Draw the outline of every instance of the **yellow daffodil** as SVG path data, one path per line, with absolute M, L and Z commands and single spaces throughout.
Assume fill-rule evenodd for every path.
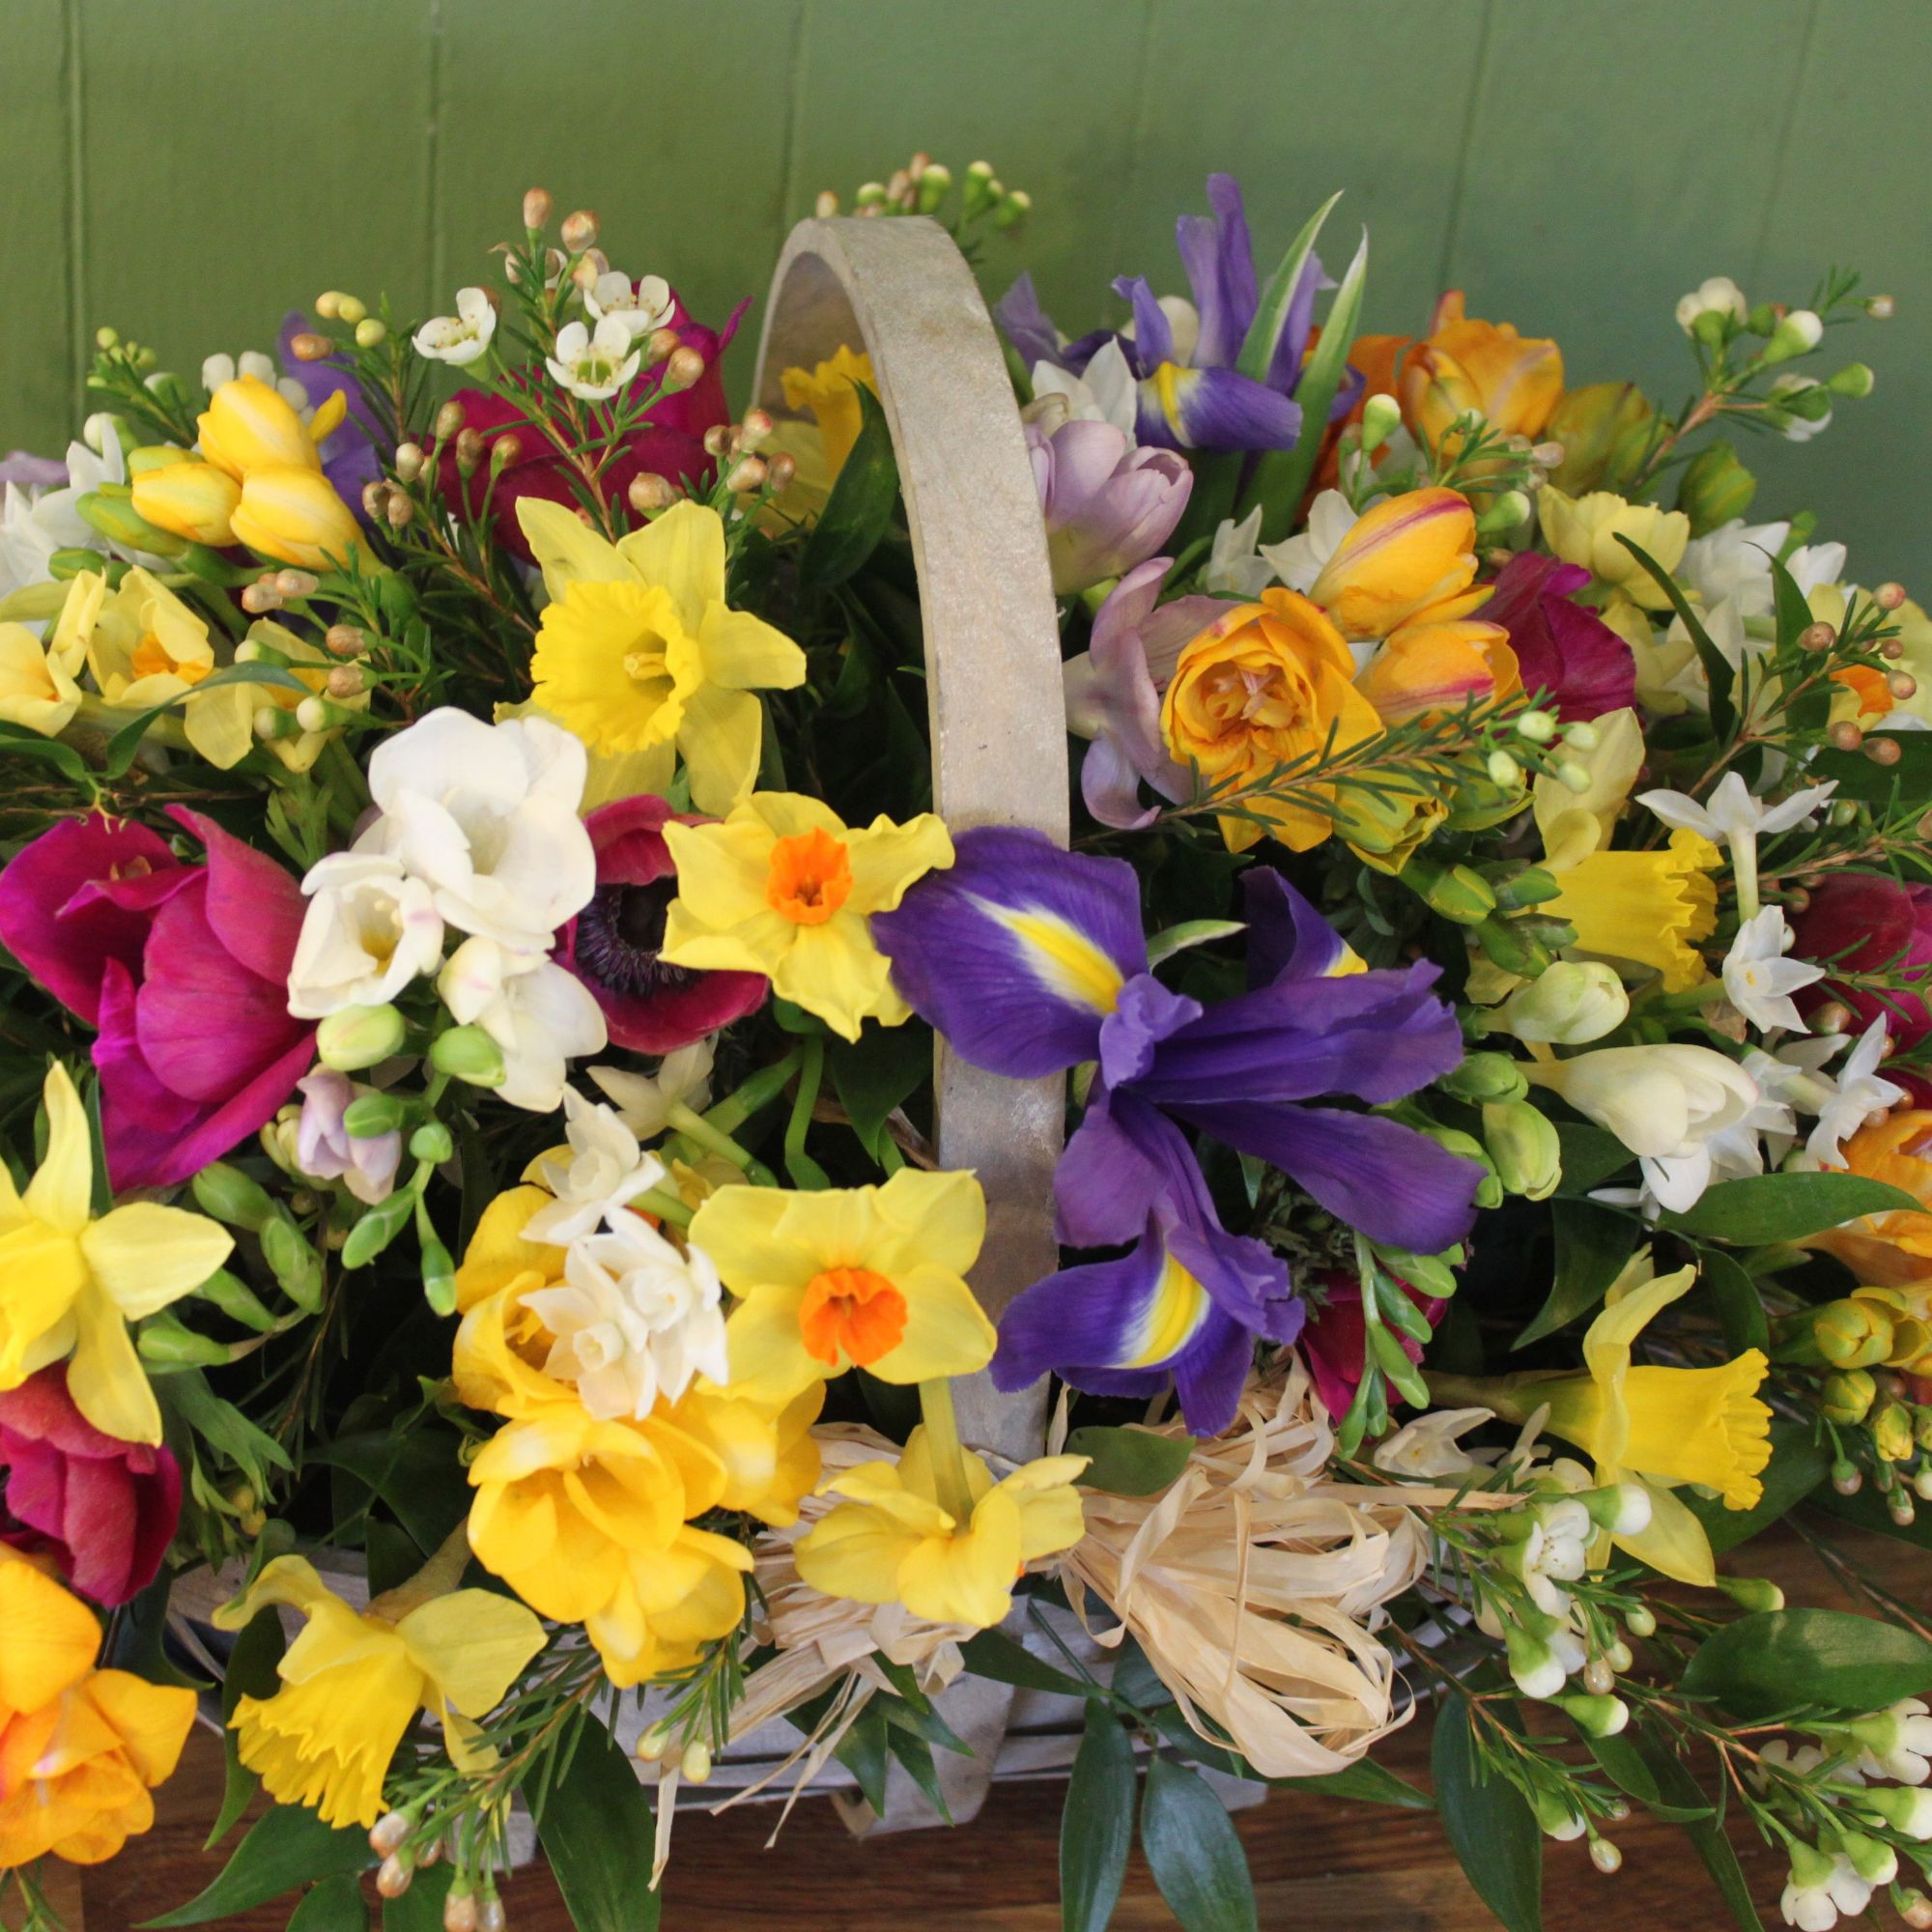
M 1654 505 L 1631 502 L 1611 492 L 1598 491 L 1574 499 L 1552 486 L 1545 486 L 1536 497 L 1544 535 L 1551 551 L 1564 560 L 1589 569 L 1603 583 L 1620 588 L 1637 604 L 1651 610 L 1669 610 L 1669 597 L 1644 565 L 1617 539 L 1627 536 L 1668 573 L 1680 565 L 1690 535 L 1690 518 L 1680 511 L 1664 511 Z
M 87 1422 L 120 1439 L 154 1445 L 162 1440 L 160 1413 L 126 1323 L 158 1312 L 205 1282 L 233 1251 L 232 1236 L 216 1224 L 195 1213 L 149 1203 L 128 1204 L 92 1219 L 93 1150 L 87 1116 L 65 1066 L 55 1064 L 43 1089 L 48 1125 L 46 1155 L 22 1195 L 0 1166 L 0 1390 L 16 1387 L 36 1370 L 68 1357 L 68 1388 Z
M 1464 496 L 1444 487 L 1430 487 L 1388 497 L 1362 514 L 1343 535 L 1308 590 L 1309 598 L 1326 612 L 1345 637 L 1361 639 L 1383 638 L 1425 615 L 1431 621 L 1451 622 L 1484 602 L 1489 588 L 1472 588 L 1477 568 L 1474 512 Z
M 856 1040 L 867 1016 L 895 1026 L 911 1012 L 891 983 L 889 962 L 872 940 L 869 916 L 896 908 L 905 891 L 923 874 L 953 864 L 953 847 L 942 820 L 927 812 L 900 826 L 881 816 L 866 829 L 848 828 L 824 803 L 798 793 L 755 793 L 716 825 L 667 824 L 664 831 L 679 878 L 679 895 L 668 909 L 661 958 L 670 964 L 700 969 L 748 971 L 767 975 L 778 994 L 815 1014 L 846 1038 Z
M 173 1773 L 196 1712 L 195 1694 L 185 1688 L 156 1685 L 124 1671 L 95 1669 L 100 1629 L 90 1609 L 30 1561 L 0 1544 L 0 1874 L 49 1855 L 79 1863 L 94 1864 L 115 1857 L 129 1836 L 148 1831 L 155 1819 L 151 1791 Z
M 698 1208 L 689 1232 L 741 1303 L 727 1323 L 733 1394 L 774 1403 L 856 1365 L 892 1383 L 911 1383 L 975 1372 L 990 1361 L 996 1333 L 964 1279 L 983 1241 L 986 1205 L 979 1182 L 969 1172 L 929 1173 L 906 1167 L 882 1186 L 798 1192 L 744 1185 L 723 1187 Z
M 213 1621 L 223 1630 L 240 1630 L 265 1605 L 289 1605 L 308 1620 L 277 1666 L 281 1687 L 268 1698 L 241 1697 L 231 1719 L 241 1759 L 278 1803 L 307 1804 L 331 1826 L 371 1826 L 383 1810 L 383 1784 L 391 1755 L 420 1710 L 440 1719 L 452 1761 L 460 1771 L 487 1764 L 471 1727 L 498 1703 L 545 1641 L 542 1626 L 528 1608 L 490 1590 L 452 1588 L 469 1553 L 458 1533 L 416 1577 L 356 1611 L 330 1591 L 305 1558 L 278 1556 Z
M 725 605 L 725 532 L 718 512 L 690 500 L 679 501 L 652 523 L 612 545 L 593 534 L 568 508 L 526 496 L 517 512 L 550 594 L 532 655 L 533 703 L 602 753 L 647 753 L 640 788 L 662 793 L 668 787 L 678 753 L 689 769 L 693 801 L 702 812 L 724 813 L 747 794 L 758 768 L 763 720 L 756 690 L 795 688 L 805 680 L 806 659 L 796 644 L 760 619 Z
M 0 622 L 0 721 L 50 737 L 57 735 L 80 710 L 82 695 L 61 657 L 22 624 Z
M 1632 1364 L 1632 1348 L 1638 1334 L 1659 1312 L 1688 1292 L 1695 1277 L 1694 1265 L 1656 1277 L 1648 1248 L 1639 1251 L 1619 1274 L 1583 1341 L 1585 1374 L 1527 1374 L 1492 1380 L 1431 1378 L 1438 1399 L 1476 1402 L 1511 1421 L 1524 1422 L 1539 1406 L 1548 1405 L 1548 1430 L 1592 1457 L 1599 1485 L 1631 1481 L 1647 1491 L 1652 1508 L 1647 1528 L 1614 1540 L 1617 1547 L 1677 1580 L 1710 1586 L 1716 1574 L 1708 1537 L 1698 1519 L 1670 1492 L 1690 1483 L 1718 1492 L 1728 1509 L 1748 1510 L 1762 1498 L 1761 1474 L 1770 1460 L 1770 1408 L 1755 1395 L 1769 1368 L 1765 1354 L 1752 1349 L 1717 1367 L 1696 1370 Z
M 136 513 L 157 527 L 192 542 L 223 548 L 235 542 L 231 520 L 242 495 L 239 478 L 212 463 L 183 460 L 137 471 L 131 478 L 131 502 Z
M 1711 874 L 1723 867 L 1719 848 L 1693 831 L 1679 830 L 1659 852 L 1609 851 L 1593 853 L 1555 874 L 1560 891 L 1540 909 L 1576 926 L 1576 952 L 1656 968 L 1665 992 L 1680 991 L 1702 982 L 1710 974 L 1699 944 L 1710 937 L 1717 924 L 1717 890 Z
M 784 369 L 781 376 L 784 405 L 793 414 L 809 409 L 817 424 L 826 486 L 835 481 L 849 456 L 864 423 L 858 391 L 862 387 L 876 392 L 876 381 L 869 356 L 840 345 L 831 359 L 818 362 L 810 370 L 797 366 Z
M 988 1628 L 1000 1623 L 1010 1607 L 1012 1585 L 1030 1562 L 1074 1546 L 1084 1531 L 1082 1508 L 1075 1483 L 1088 1459 L 1065 1455 L 1033 1460 L 997 1484 L 982 1460 L 969 1453 L 962 1458 L 972 1509 L 963 1522 L 942 1506 L 923 1427 L 914 1431 L 898 1460 L 864 1463 L 827 1485 L 825 1492 L 842 1498 L 796 1546 L 797 1568 L 806 1582 L 828 1595 L 867 1604 L 900 1603 L 915 1617 L 934 1623 Z

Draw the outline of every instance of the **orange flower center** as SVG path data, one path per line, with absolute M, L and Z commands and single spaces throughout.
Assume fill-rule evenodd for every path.
M 824 924 L 846 902 L 854 884 L 846 844 L 817 828 L 810 833 L 779 838 L 770 856 L 766 899 L 776 911 L 799 925 Z
M 807 1351 L 815 1359 L 837 1368 L 842 1355 L 855 1364 L 867 1367 L 897 1346 L 906 1327 L 907 1307 L 904 1295 L 889 1279 L 867 1268 L 842 1266 L 820 1272 L 808 1284 L 799 1312 L 800 1334 Z
M 187 684 L 197 684 L 210 673 L 208 668 L 194 663 L 175 663 L 156 635 L 151 632 L 145 634 L 131 655 L 130 665 L 133 675 L 137 678 L 172 672 Z

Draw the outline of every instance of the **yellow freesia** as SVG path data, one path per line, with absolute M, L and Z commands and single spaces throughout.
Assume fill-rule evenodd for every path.
M 668 908 L 661 958 L 668 963 L 699 969 L 751 971 L 768 976 L 777 993 L 816 1015 L 848 1039 L 856 1040 L 867 1016 L 896 1026 L 911 1012 L 891 982 L 889 962 L 871 938 L 869 916 L 895 908 L 908 887 L 927 872 L 953 865 L 953 846 L 942 819 L 927 812 L 899 827 L 881 815 L 866 829 L 848 828 L 824 803 L 799 793 L 754 793 L 718 825 L 667 824 L 663 831 L 678 872 L 679 895 Z
M 459 1532 L 418 1576 L 357 1612 L 329 1590 L 306 1559 L 278 1556 L 213 1621 L 223 1630 L 240 1630 L 265 1605 L 289 1605 L 308 1620 L 276 1667 L 282 1687 L 267 1698 L 242 1697 L 231 1719 L 241 1758 L 278 1803 L 307 1804 L 331 1826 L 371 1826 L 383 1810 L 383 1783 L 391 1756 L 420 1709 L 440 1719 L 452 1762 L 462 1771 L 486 1764 L 470 1725 L 494 1709 L 545 1642 L 544 1629 L 528 1608 L 490 1590 L 449 1588 L 460 1576 L 469 1552 Z
M 905 1167 L 882 1186 L 794 1192 L 740 1184 L 721 1188 L 696 1210 L 689 1234 L 741 1302 L 728 1322 L 732 1393 L 757 1402 L 782 1403 L 811 1384 L 858 1365 L 889 1382 L 911 1383 L 976 1372 L 992 1358 L 995 1331 L 964 1279 L 984 1241 L 985 1204 L 979 1181 L 968 1172 L 928 1173 Z
M 1690 534 L 1690 519 L 1681 511 L 1664 511 L 1655 505 L 1630 502 L 1612 492 L 1597 491 L 1573 499 L 1552 485 L 1540 490 L 1536 498 L 1544 536 L 1551 551 L 1565 561 L 1587 568 L 1605 584 L 1618 587 L 1642 607 L 1662 611 L 1671 606 L 1668 594 L 1617 537 L 1629 537 L 1665 572 L 1674 572 L 1682 561 Z
M 263 468 L 292 466 L 320 470 L 319 445 L 343 419 L 347 398 L 339 392 L 319 408 L 308 425 L 273 385 L 254 376 L 243 376 L 220 384 L 213 393 L 209 410 L 197 419 L 200 451 L 207 462 L 239 480 Z
M 1769 1461 L 1771 1409 L 1755 1395 L 1770 1366 L 1764 1352 L 1752 1349 L 1714 1368 L 1692 1370 L 1632 1364 L 1632 1346 L 1658 1312 L 1686 1293 L 1696 1277 L 1694 1265 L 1657 1277 L 1645 1247 L 1619 1273 L 1582 1342 L 1586 1373 L 1523 1374 L 1494 1380 L 1454 1378 L 1452 1399 L 1480 1403 L 1507 1420 L 1522 1422 L 1540 1406 L 1548 1405 L 1548 1430 L 1592 1457 L 1599 1485 L 1634 1481 L 1648 1492 L 1652 1514 L 1645 1530 L 1612 1539 L 1617 1547 L 1674 1579 L 1709 1587 L 1716 1577 L 1713 1554 L 1702 1523 L 1671 1492 L 1686 1483 L 1716 1491 L 1730 1510 L 1751 1509 L 1762 1497 L 1761 1474 Z
M 353 561 L 367 570 L 377 564 L 353 513 L 321 470 L 294 463 L 267 465 L 249 469 L 242 477 L 240 498 L 231 518 L 234 539 L 263 555 L 308 570 L 344 569 Z
M 163 530 L 196 543 L 224 548 L 234 542 L 232 519 L 242 495 L 239 478 L 213 464 L 185 459 L 136 472 L 131 479 L 131 501 L 136 514 Z
M 162 1441 L 161 1415 L 126 1323 L 158 1312 L 201 1285 L 224 1263 L 234 1247 L 229 1232 L 199 1214 L 150 1203 L 132 1203 L 92 1219 L 93 1148 L 86 1113 L 65 1066 L 56 1063 L 44 1081 L 43 1097 L 48 1122 L 46 1155 L 22 1195 L 0 1165 L 0 1390 L 14 1388 L 40 1368 L 68 1357 L 68 1386 L 85 1419 L 107 1435 L 152 1445 Z
M 686 499 L 613 546 L 597 536 L 565 507 L 527 496 L 518 502 L 519 520 L 550 592 L 531 664 L 535 705 L 602 753 L 645 753 L 639 788 L 661 793 L 668 788 L 680 753 L 689 770 L 693 801 L 702 812 L 726 812 L 748 793 L 760 762 L 762 720 L 757 689 L 793 689 L 804 682 L 807 662 L 798 646 L 761 619 L 726 606 L 724 525 L 715 510 Z
M 82 695 L 62 659 L 22 624 L 0 622 L 0 721 L 50 737 L 57 735 L 79 711 Z
M 128 1836 L 148 1831 L 156 1816 L 150 1791 L 171 1776 L 194 1718 L 197 1699 L 186 1688 L 154 1685 L 131 1673 L 94 1668 L 101 1633 L 91 1610 L 29 1560 L 0 1544 L 0 1874 L 50 1855 L 78 1863 L 95 1864 L 116 1856 Z
M 1307 592 L 1347 638 L 1361 639 L 1386 637 L 1406 623 L 1454 621 L 1488 599 L 1489 586 L 1473 587 L 1477 568 L 1475 516 L 1467 499 L 1455 490 L 1434 486 L 1384 498 L 1359 517 L 1339 542 Z
M 831 359 L 818 362 L 810 370 L 797 366 L 784 369 L 781 376 L 784 407 L 794 413 L 809 409 L 818 426 L 826 486 L 835 481 L 849 456 L 863 426 L 863 413 L 858 392 L 862 386 L 876 393 L 876 380 L 869 356 L 840 345 Z
M 807 1583 L 830 1596 L 869 1604 L 901 1603 L 913 1616 L 934 1623 L 987 1629 L 1001 1622 L 1010 1606 L 1012 1585 L 1030 1562 L 1074 1546 L 1084 1532 L 1082 1506 L 1074 1484 L 1089 1459 L 1065 1455 L 1034 1460 L 996 1484 L 984 1462 L 969 1452 L 961 1458 L 973 1507 L 964 1523 L 942 1506 L 923 1427 L 913 1431 L 898 1461 L 864 1463 L 827 1485 L 824 1492 L 843 1498 L 795 1547 L 798 1572 Z
M 779 1407 L 748 1399 L 736 1387 L 721 1388 L 701 1377 L 666 1414 L 667 1421 L 697 1440 L 719 1460 L 725 1483 L 716 1507 L 751 1515 L 776 1528 L 797 1521 L 800 1500 L 815 1487 L 821 1471 L 820 1452 L 810 1431 L 824 1406 L 825 1384 L 817 1380 Z

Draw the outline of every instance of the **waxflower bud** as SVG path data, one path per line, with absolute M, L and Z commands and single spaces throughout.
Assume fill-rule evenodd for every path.
M 367 317 L 355 325 L 355 337 L 357 346 L 367 349 L 377 347 L 387 337 L 387 327 L 379 318 Z
M 267 1192 L 242 1170 L 219 1160 L 199 1171 L 190 1184 L 197 1205 L 207 1215 L 225 1224 L 255 1232 L 275 1214 L 275 1205 Z
M 1504 1190 L 1536 1202 L 1547 1198 L 1554 1191 L 1561 1179 L 1561 1150 L 1555 1127 L 1539 1107 L 1524 1098 L 1486 1104 L 1482 1108 L 1483 1139 Z
M 352 295 L 344 294 L 338 296 L 334 318 L 352 326 L 361 323 L 368 315 L 367 305 L 359 298 Z
M 317 1034 L 317 1057 L 330 1069 L 346 1072 L 359 1071 L 398 1053 L 406 1034 L 403 1016 L 391 1004 L 372 1007 L 353 1006 L 339 1009 L 323 1020 Z
M 1511 1627 L 1505 1640 L 1510 1674 L 1524 1696 L 1541 1699 L 1550 1698 L 1560 1691 L 1567 1676 L 1561 1662 L 1548 1644 L 1520 1627 Z
M 582 252 L 597 242 L 599 229 L 598 217 L 592 210 L 579 210 L 565 216 L 559 229 L 559 238 L 565 249 L 574 254 Z
M 705 366 L 703 357 L 699 352 L 687 346 L 679 346 L 667 359 L 661 381 L 661 391 L 666 394 L 674 394 L 690 389 L 703 377 Z
M 480 466 L 484 453 L 484 444 L 481 433 L 473 428 L 467 427 L 459 432 L 455 443 L 455 460 L 459 474 L 467 478 L 472 475 Z M 391 497 L 391 521 L 394 522 L 394 504 L 396 499 Z
M 1550 1700 L 1576 1722 L 1585 1737 L 1601 1738 L 1618 1735 L 1627 1727 L 1630 1717 L 1629 1707 L 1622 1698 L 1614 1695 L 1586 1695 L 1569 1694 Z
M 676 499 L 677 492 L 668 479 L 654 472 L 644 471 L 634 477 L 627 490 L 627 497 L 632 509 L 640 515 L 649 516 L 667 509 Z
M 398 1851 L 407 1840 L 412 1828 L 412 1822 L 407 1813 L 399 1811 L 390 1811 L 380 1818 L 370 1830 L 368 1835 L 371 1848 L 380 1857 L 386 1857 Z
M 1527 1084 L 1519 1065 L 1508 1055 L 1492 1051 L 1480 1051 L 1467 1054 L 1459 1066 L 1436 1083 L 1440 1090 L 1456 1098 L 1476 1102 L 1520 1100 L 1527 1091 Z
M 324 360 L 333 353 L 334 345 L 329 337 L 315 331 L 297 332 L 290 340 L 290 351 L 296 359 L 307 362 Z
M 532 187 L 525 192 L 522 203 L 522 217 L 525 228 L 529 231 L 542 231 L 547 227 L 553 215 L 554 204 L 552 195 L 542 187 Z
M 479 1026 L 460 1026 L 441 1033 L 432 1044 L 429 1057 L 434 1068 L 473 1086 L 499 1087 L 507 1076 L 502 1051 Z
M 686 1747 L 681 1759 L 680 1769 L 685 1781 L 695 1784 L 702 1784 L 710 1778 L 713 1767 L 713 1755 L 709 1747 L 701 1740 L 695 1740 Z
M 1855 1802 L 1857 1809 L 1876 1815 L 1912 1839 L 1921 1841 L 1932 1837 L 1932 1790 L 1924 1787 L 1883 1787 L 1860 1791 Z
M 1582 1816 L 1571 1810 L 1557 1794 L 1540 1786 L 1530 1796 L 1538 1826 L 1545 1834 L 1558 1841 L 1570 1841 L 1584 1834 L 1586 1825 Z
M 1519 734 L 1535 743 L 1548 743 L 1555 736 L 1559 722 L 1555 715 L 1546 710 L 1530 709 L 1520 713 L 1513 720 L 1513 727 Z
M 1869 366 L 1862 363 L 1852 363 L 1836 372 L 1827 380 L 1824 386 L 1835 395 L 1856 399 L 1863 398 L 1871 394 L 1875 385 L 1875 377 Z
M 1823 1382 L 1820 1393 L 1820 1412 L 1827 1421 L 1838 1427 L 1855 1427 L 1863 1422 L 1876 1398 L 1876 1386 L 1871 1376 L 1862 1369 L 1831 1375 Z
M 768 467 L 764 460 L 755 456 L 746 456 L 733 466 L 725 479 L 727 487 L 735 493 L 748 493 L 760 490 L 767 480 Z
M 440 406 L 434 423 L 434 437 L 440 442 L 452 439 L 458 435 L 465 426 L 467 415 L 463 405 L 453 399 Z
M 1391 394 L 1379 392 L 1368 397 L 1364 405 L 1360 425 L 1362 449 L 1366 454 L 1382 446 L 1401 424 L 1402 416 L 1400 402 Z
M 1649 1525 L 1653 1513 L 1650 1494 L 1636 1483 L 1618 1483 L 1579 1493 L 1577 1499 L 1583 1505 L 1592 1521 L 1612 1535 L 1629 1537 L 1641 1534 Z M 1634 1612 L 1630 1622 L 1634 1632 L 1637 1629 L 1636 1616 Z
M 1629 996 L 1614 969 L 1601 962 L 1556 961 L 1534 980 L 1512 994 L 1492 1015 L 1491 1024 L 1521 1040 L 1571 1045 L 1592 1042 L 1621 1026 L 1629 1014 Z
M 1763 355 L 1765 363 L 1780 362 L 1807 353 L 1816 347 L 1822 338 L 1823 326 L 1818 316 L 1808 309 L 1791 310 L 1776 322 Z

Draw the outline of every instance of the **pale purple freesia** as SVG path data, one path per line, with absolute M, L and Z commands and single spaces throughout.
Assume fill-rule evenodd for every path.
M 402 1136 L 394 1130 L 372 1136 L 352 1136 L 343 1122 L 347 1108 L 357 1098 L 376 1091 L 369 1088 L 357 1089 L 343 1073 L 320 1066 L 296 1084 L 304 1098 L 297 1127 L 297 1160 L 303 1173 L 319 1180 L 342 1179 L 352 1197 L 372 1206 L 389 1198 L 402 1155 Z
M 1158 815 L 1159 807 L 1143 805 L 1139 788 L 1143 780 L 1164 798 L 1179 802 L 1191 794 L 1190 772 L 1171 757 L 1160 728 L 1160 694 L 1183 646 L 1233 606 L 1214 597 L 1189 596 L 1156 604 L 1171 559 L 1149 559 L 1122 577 L 1094 616 L 1088 651 L 1067 662 L 1064 673 L 1069 731 L 1093 741 L 1084 755 L 1080 773 L 1083 799 L 1097 821 L 1122 830 L 1141 830 Z
M 1185 508 L 1194 479 L 1185 460 L 1173 449 L 1136 447 L 1128 436 L 1106 422 L 1068 420 L 1050 433 L 1030 422 L 1025 431 L 1046 527 L 1054 591 L 1064 597 L 1122 575 L 1157 551 L 1174 529 Z
M 1635 704 L 1636 667 L 1633 648 L 1596 611 L 1574 602 L 1574 595 L 1591 581 L 1587 569 L 1527 551 L 1513 556 L 1497 575 L 1490 598 L 1477 614 L 1506 630 L 1520 668 L 1523 692 L 1546 695 L 1546 702 L 1567 722 L 1587 721 Z

